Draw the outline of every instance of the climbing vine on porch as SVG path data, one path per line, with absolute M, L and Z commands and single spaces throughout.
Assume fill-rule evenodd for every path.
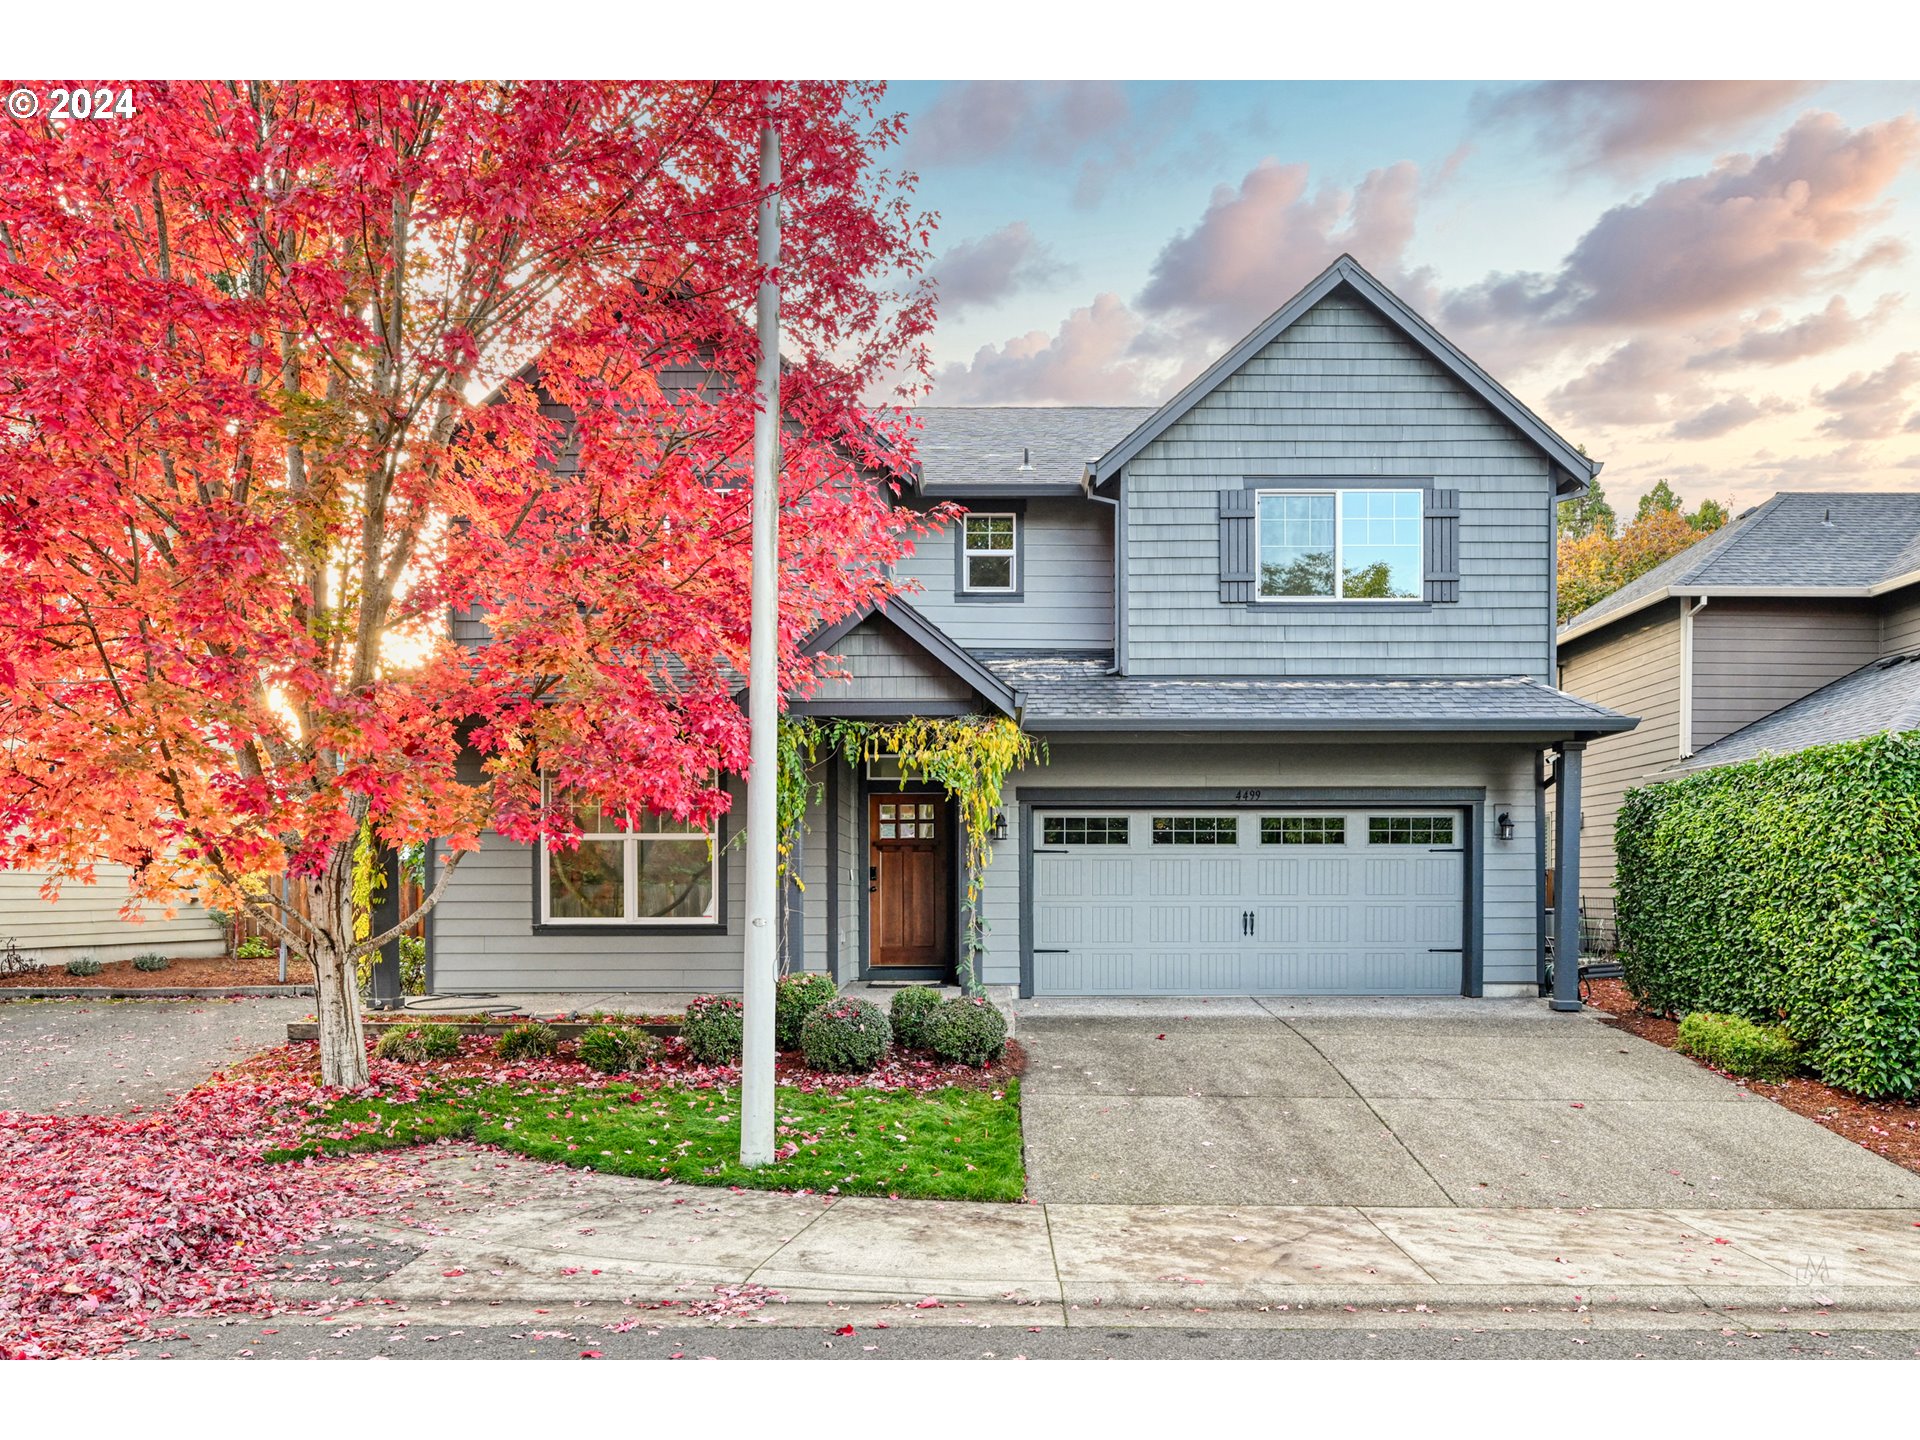
M 885 758 L 896 759 L 903 773 L 938 783 L 956 799 L 962 823 L 966 885 L 962 954 L 957 968 L 962 988 L 970 994 L 980 991 L 978 959 L 984 950 L 986 927 L 980 904 L 985 873 L 991 861 L 994 817 L 1002 807 L 1006 777 L 1026 765 L 1047 763 L 1047 747 L 1006 717 L 916 717 L 885 721 L 783 716 L 780 723 L 778 756 L 777 843 L 783 870 L 803 837 L 808 808 L 823 797 L 823 786 L 809 775 L 823 754 L 840 756 L 851 766 Z

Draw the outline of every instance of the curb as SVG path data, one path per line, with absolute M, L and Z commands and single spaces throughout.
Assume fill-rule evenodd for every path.
M 286 985 L 246 986 L 219 987 L 0 987 L 0 1003 L 16 999 L 57 999 L 80 998 L 109 999 L 197 998 L 294 998 L 315 996 L 313 986 Z

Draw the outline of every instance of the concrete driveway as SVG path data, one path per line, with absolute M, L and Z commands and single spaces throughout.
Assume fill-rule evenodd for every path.
M 1021 1001 L 1018 1033 L 1030 1060 L 1023 1101 L 1030 1194 L 1041 1201 L 1091 1203 L 1510 1207 L 1905 1208 L 1920 1206 L 1920 1178 L 1658 1046 L 1604 1025 L 1590 1014 L 1555 1015 L 1539 1001 Z

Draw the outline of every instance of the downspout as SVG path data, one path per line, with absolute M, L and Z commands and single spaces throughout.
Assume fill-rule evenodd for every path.
M 1681 759 L 1690 758 L 1694 753 L 1694 618 L 1709 602 L 1709 597 L 1701 595 L 1689 606 L 1682 600 L 1680 635 L 1680 684 L 1678 736 L 1678 752 Z
M 1092 462 L 1083 471 L 1082 488 L 1087 498 L 1114 507 L 1112 578 L 1114 588 L 1113 627 L 1114 639 L 1113 662 L 1104 673 L 1111 676 L 1125 674 L 1124 655 L 1124 568 L 1122 547 L 1124 543 L 1124 510 L 1119 496 L 1111 498 L 1096 494 L 1092 479 Z

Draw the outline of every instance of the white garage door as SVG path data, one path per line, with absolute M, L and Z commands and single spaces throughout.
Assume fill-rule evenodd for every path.
M 1335 809 L 1307 811 L 1055 810 L 1036 814 L 1033 854 L 1033 972 L 1035 994 L 1448 995 L 1461 993 L 1463 963 L 1464 811 L 1445 809 Z

